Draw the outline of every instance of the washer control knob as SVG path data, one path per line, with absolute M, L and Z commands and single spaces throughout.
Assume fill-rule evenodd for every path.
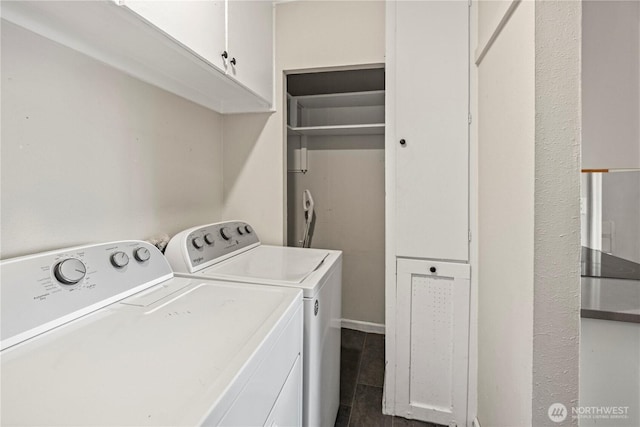
M 196 237 L 192 239 L 192 243 L 195 248 L 197 249 L 201 249 L 204 245 L 203 239 L 199 237 Z
M 141 247 L 134 250 L 134 255 L 135 259 L 139 262 L 145 262 L 149 260 L 151 255 L 150 251 L 146 248 L 145 247 Z
M 54 274 L 57 280 L 64 284 L 73 285 L 81 281 L 86 276 L 86 267 L 83 262 L 75 258 L 68 258 L 58 263 L 54 268 Z
M 247 225 L 244 227 L 247 234 L 253 233 L 252 232 L 252 228 L 248 225 Z
M 121 251 L 120 251 L 113 253 L 110 258 L 112 265 L 117 268 L 122 268 L 129 264 L 129 256 L 125 253 Z
M 215 238 L 213 234 L 209 233 L 206 233 L 204 237 L 204 241 L 209 245 L 213 245 L 215 242 Z
M 224 227 L 220 229 L 220 234 L 223 239 L 228 241 L 231 237 L 231 232 L 229 228 L 228 227 Z
M 238 226 L 237 229 L 238 233 L 241 235 L 243 235 L 245 232 L 244 228 L 242 226 Z

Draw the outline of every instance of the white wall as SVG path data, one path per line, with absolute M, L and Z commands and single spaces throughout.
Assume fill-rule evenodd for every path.
M 580 407 L 628 407 L 626 414 L 627 418 L 603 420 L 596 417 L 585 416 L 580 422 L 581 427 L 635 427 L 640 425 L 640 364 L 640 324 L 605 320 L 584 318 L 581 322 L 581 360 Z
M 478 417 L 481 425 L 497 426 L 530 425 L 577 425 L 569 416 L 563 424 L 554 424 L 547 415 L 548 406 L 558 401 L 568 407 L 578 405 L 579 277 L 580 227 L 579 222 L 580 122 L 580 3 L 567 1 L 526 2 L 498 5 L 493 2 L 479 2 L 477 65 L 478 69 L 478 267 Z M 500 19 L 495 15 L 504 12 Z
M 252 224 L 265 244 L 284 244 L 286 240 L 286 177 L 285 165 L 286 151 L 286 134 L 284 130 L 286 109 L 284 82 L 286 72 L 337 67 L 349 67 L 357 65 L 383 64 L 385 58 L 384 1 L 300 1 L 276 4 L 276 80 L 275 111 L 272 115 L 260 114 L 224 116 L 224 202 L 223 217 L 243 219 Z M 343 317 L 353 320 L 377 322 L 384 318 L 383 279 L 381 275 L 379 293 L 377 286 L 374 293 L 366 286 L 366 281 L 360 281 L 364 286 L 343 287 Z
M 479 65 L 478 72 L 479 133 L 478 174 L 479 196 L 479 259 L 478 263 L 479 285 L 478 320 L 478 416 L 482 426 L 525 426 L 531 424 L 532 382 L 533 284 L 534 158 L 535 154 L 534 29 L 534 8 L 532 2 L 523 2 L 515 11 L 509 22 Z M 480 29 L 486 21 L 481 18 L 485 2 L 479 2 Z
M 619 257 L 640 263 L 640 171 L 629 172 L 609 173 L 602 174 L 602 221 L 613 224 L 613 235 L 611 241 L 611 253 Z M 603 236 L 607 227 L 603 226 Z
M 309 170 L 306 174 L 290 173 L 288 190 L 290 231 L 289 244 L 297 246 L 297 241 L 302 239 L 304 229 L 303 224 L 302 193 L 306 188 L 311 191 L 315 204 L 316 219 L 311 247 L 343 250 L 343 318 L 380 324 L 384 324 L 385 301 L 384 296 L 384 233 L 385 205 L 384 178 L 385 174 L 384 155 L 384 135 L 365 135 L 361 136 L 321 136 L 308 138 L 308 156 Z
M 582 169 L 640 168 L 640 68 L 640 3 L 636 1 L 599 0 L 583 2 L 583 25 L 584 29 L 582 41 L 583 55 L 583 136 Z
M 143 239 L 160 232 L 172 233 L 195 224 L 214 221 L 220 217 L 222 198 L 222 117 L 218 114 L 132 78 L 83 55 L 6 22 L 2 20 L 2 83 L 1 210 L 2 258 L 71 245 L 121 239 Z
M 285 244 L 286 226 L 286 205 L 282 202 L 286 198 L 285 147 L 284 116 L 286 108 L 284 89 L 284 73 L 288 71 L 369 64 L 384 64 L 385 33 L 384 28 L 384 1 L 296 1 L 276 4 L 275 112 L 271 114 L 224 116 L 225 137 L 224 158 L 224 204 L 223 217 L 245 219 L 255 227 L 264 243 L 273 244 Z

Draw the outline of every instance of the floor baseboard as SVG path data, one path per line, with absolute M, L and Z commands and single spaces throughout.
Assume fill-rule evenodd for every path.
M 382 334 L 383 336 L 385 333 L 385 325 L 383 324 L 361 321 L 346 319 L 342 319 L 342 327 L 344 328 L 356 330 L 368 333 Z

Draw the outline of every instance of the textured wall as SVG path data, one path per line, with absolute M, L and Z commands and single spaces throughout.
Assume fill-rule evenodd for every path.
M 578 404 L 579 380 L 580 276 L 580 215 L 579 206 L 580 184 L 581 112 L 580 81 L 581 1 L 548 1 L 536 2 L 536 72 L 535 213 L 534 332 L 533 337 L 533 426 L 559 425 L 548 418 L 548 407 L 554 403 L 563 403 L 569 410 Z M 569 416 L 561 425 L 578 425 Z
M 173 233 L 190 226 L 219 219 L 222 200 L 222 117 L 218 114 L 128 76 L 88 57 L 3 21 L 2 26 L 2 64 L 1 229 L 3 258 L 77 244 L 122 239 L 143 239 L 159 232 Z

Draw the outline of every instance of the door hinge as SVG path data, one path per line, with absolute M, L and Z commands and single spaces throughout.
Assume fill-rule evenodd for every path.
M 472 122 L 472 116 L 470 112 L 468 115 L 468 124 L 471 124 Z
M 472 234 L 470 230 L 468 232 L 468 241 L 471 242 L 472 240 Z

